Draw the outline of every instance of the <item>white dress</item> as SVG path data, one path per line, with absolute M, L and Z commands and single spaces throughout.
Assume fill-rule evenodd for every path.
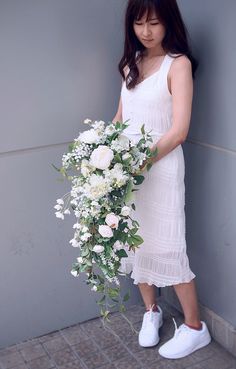
M 144 170 L 145 179 L 141 185 L 137 186 L 139 190 L 134 192 L 136 209 L 131 211 L 131 217 L 137 220 L 140 226 L 138 233 L 145 240 L 135 252 L 126 248 L 128 257 L 122 258 L 120 271 L 128 274 L 132 272 L 130 276 L 134 280 L 133 284 L 144 283 L 153 284 L 158 287 L 162 287 L 191 281 L 196 275 L 190 270 L 188 257 L 186 253 L 185 224 L 185 185 L 184 181 L 185 165 L 182 147 L 181 144 L 166 155 L 154 163 L 150 171 Z M 129 91 L 124 82 L 121 89 L 122 109 L 122 118 L 123 122 L 129 119 L 129 125 L 123 133 L 135 142 L 141 138 L 140 127 L 145 123 L 145 130 L 150 131 L 153 139 L 152 145 L 157 142 L 170 128 L 172 124 L 172 96 L 169 91 L 167 81 L 167 75 L 174 57 L 167 53 L 159 69 Z

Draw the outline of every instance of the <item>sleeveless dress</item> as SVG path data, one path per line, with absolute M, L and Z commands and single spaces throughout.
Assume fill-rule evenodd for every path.
M 197 276 L 190 270 L 188 257 L 186 253 L 185 224 L 185 185 L 184 181 L 185 165 L 182 147 L 180 143 L 176 148 L 154 163 L 150 170 L 142 173 L 145 178 L 142 184 L 134 187 L 139 190 L 134 192 L 134 201 L 136 209 L 131 211 L 131 217 L 139 222 L 140 227 L 138 233 L 145 241 L 134 251 L 126 249 L 128 256 L 121 259 L 120 271 L 127 274 L 131 273 L 130 277 L 134 280 L 133 284 L 144 283 L 153 284 L 158 287 L 163 287 L 190 281 Z M 167 74 L 174 59 L 173 55 L 166 54 L 159 69 L 137 85 L 134 89 L 128 90 L 124 81 L 121 89 L 122 109 L 122 119 L 124 123 L 128 119 L 129 126 L 122 132 L 135 143 L 142 137 L 140 129 L 144 123 L 146 131 L 150 131 L 153 141 L 150 146 L 157 142 L 170 128 L 172 124 L 172 96 L 169 91 L 167 81 Z

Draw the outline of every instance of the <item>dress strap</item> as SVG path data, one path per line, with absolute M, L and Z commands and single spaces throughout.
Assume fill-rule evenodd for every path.
M 170 93 L 168 86 L 168 82 L 167 77 L 172 63 L 175 59 L 176 56 L 180 54 L 167 54 L 163 63 L 162 62 L 159 78 L 159 82 L 162 86 L 163 90 L 166 92 L 167 96 L 171 97 L 172 96 Z

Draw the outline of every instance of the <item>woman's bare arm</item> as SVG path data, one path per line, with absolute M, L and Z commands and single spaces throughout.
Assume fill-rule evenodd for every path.
M 172 63 L 170 70 L 171 91 L 173 104 L 172 106 L 173 118 L 172 126 L 151 148 L 153 151 L 157 146 L 158 150 L 158 155 L 151 159 L 153 163 L 159 160 L 171 151 L 177 146 L 185 141 L 189 130 L 191 115 L 193 92 L 192 65 L 190 61 L 187 57 L 183 55 L 175 59 Z
M 122 114 L 122 103 L 121 94 L 120 97 L 117 111 L 112 121 L 114 124 L 117 120 L 118 121 L 122 122 L 123 121 Z M 126 66 L 124 69 L 125 78 L 126 77 L 128 72 L 128 68 Z M 123 86 L 123 82 L 124 84 L 125 82 L 122 78 L 122 84 Z

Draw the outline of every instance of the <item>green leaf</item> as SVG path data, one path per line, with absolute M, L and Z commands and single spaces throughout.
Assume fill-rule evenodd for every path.
M 134 194 L 132 193 L 133 185 L 132 181 L 129 181 L 127 185 L 124 197 L 125 204 L 126 203 L 130 201 L 134 200 Z
M 145 134 L 145 132 L 144 128 L 145 124 L 143 124 L 141 128 L 141 133 L 144 134 Z
M 119 309 L 120 311 L 121 312 L 125 312 L 126 310 L 125 305 L 121 304 Z
M 106 298 L 105 294 L 99 301 L 97 301 L 98 304 L 102 304 L 105 300 L 105 296 Z
M 124 257 L 128 257 L 128 256 L 125 250 L 123 249 L 119 250 L 115 253 L 121 258 Z
M 134 177 L 135 185 L 139 185 L 144 181 L 145 177 L 142 175 L 137 175 L 135 176 Z
M 55 170 L 56 169 L 59 173 L 60 172 L 60 168 L 57 168 L 52 162 L 51 164 Z
M 139 245 L 143 243 L 144 241 L 142 237 L 138 235 L 131 235 L 131 239 L 132 239 L 134 245 Z
M 127 301 L 130 297 L 130 292 L 131 291 L 127 292 L 123 298 L 123 301 Z

